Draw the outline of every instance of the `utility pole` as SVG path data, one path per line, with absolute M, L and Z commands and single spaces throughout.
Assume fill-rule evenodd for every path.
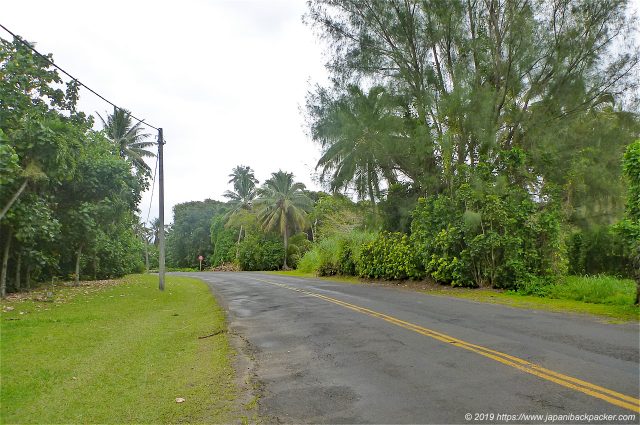
M 159 290 L 163 291 L 165 287 L 165 243 L 164 220 L 164 182 L 163 159 L 163 147 L 164 143 L 163 136 L 163 128 L 158 128 L 158 155 L 159 177 L 159 227 L 160 225 L 159 237 Z

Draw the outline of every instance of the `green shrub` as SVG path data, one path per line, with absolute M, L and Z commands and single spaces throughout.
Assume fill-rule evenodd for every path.
M 239 244 L 238 251 L 238 261 L 241 269 L 247 271 L 278 270 L 283 265 L 284 253 L 284 246 L 282 241 L 277 236 L 265 235 L 254 235 L 246 238 Z
M 485 167 L 478 166 L 477 175 L 459 177 L 462 181 L 453 192 L 420 199 L 413 216 L 411 240 L 427 275 L 440 282 L 458 286 L 492 286 L 500 288 L 514 288 L 519 281 L 529 279 L 532 275 L 547 276 L 560 275 L 566 273 L 566 254 L 560 226 L 561 220 L 559 206 L 551 202 L 554 197 L 545 194 L 537 203 L 527 191 L 496 176 Z
M 420 270 L 418 258 L 414 255 L 414 250 L 407 235 L 399 233 L 382 233 L 375 240 L 363 244 L 360 254 L 357 258 L 356 263 L 357 272 L 360 277 L 388 279 L 388 280 L 409 279 L 407 278 L 415 279 L 423 277 L 423 272 Z
M 301 232 L 289 238 L 288 245 L 287 262 L 289 267 L 293 268 L 297 268 L 298 263 L 303 257 L 312 247 L 312 242 L 308 240 L 307 233 Z
M 304 254 L 297 264 L 297 269 L 305 273 L 316 273 L 319 268 L 320 260 L 319 253 L 317 249 L 313 248 Z
M 313 245 L 311 249 L 305 253 L 298 263 L 298 270 L 309 273 L 315 273 L 320 276 L 329 276 L 338 274 L 349 275 L 356 275 L 356 267 L 357 259 L 364 243 L 375 238 L 375 234 L 357 231 L 353 231 L 347 234 L 337 235 L 325 238 Z
M 319 276 L 329 276 L 338 274 L 338 259 L 339 237 L 335 236 L 321 240 L 316 247 L 318 254 L 318 259 L 319 259 L 316 272 Z
M 341 236 L 338 243 L 337 262 L 338 273 L 344 275 L 357 275 L 357 266 L 363 247 L 377 238 L 377 234 L 368 232 L 354 231 L 346 235 Z
M 528 279 L 523 279 L 518 282 L 516 286 L 516 292 L 521 295 L 531 295 L 541 297 L 547 297 L 551 291 L 551 287 L 554 283 L 553 279 L 549 278 L 545 278 L 534 276 L 532 276 Z

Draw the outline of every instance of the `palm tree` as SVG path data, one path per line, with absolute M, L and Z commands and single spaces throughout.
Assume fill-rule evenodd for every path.
M 314 119 L 312 126 L 312 138 L 321 144 L 323 153 L 316 166 L 321 169 L 321 181 L 329 184 L 331 191 L 338 191 L 353 186 L 361 199 L 369 198 L 375 213 L 376 207 L 376 198 L 380 198 L 380 185 L 382 180 L 386 180 L 389 185 L 397 182 L 394 160 L 403 129 L 401 117 L 394 112 L 385 89 L 379 86 L 371 88 L 367 95 L 358 86 L 348 86 L 346 95 L 334 100 L 325 98 L 313 109 Z
M 278 230 L 284 238 L 284 258 L 283 269 L 288 269 L 287 260 L 288 240 L 290 232 L 303 229 L 309 225 L 306 212 L 312 205 L 312 200 L 304 193 L 305 185 L 299 182 L 294 182 L 292 173 L 279 171 L 271 174 L 271 176 L 258 191 L 259 196 L 256 202 L 258 209 L 258 221 L 265 231 Z
M 149 172 L 151 171 L 150 167 L 144 162 L 144 157 L 154 157 L 155 154 L 145 149 L 155 144 L 154 142 L 144 141 L 150 134 L 143 133 L 142 121 L 132 124 L 131 114 L 128 110 L 114 107 L 113 113 L 108 115 L 106 120 L 99 114 L 97 114 L 102 122 L 104 131 L 106 135 L 117 147 L 119 156 L 130 161 L 138 171 Z
M 232 207 L 226 216 L 229 224 L 233 223 L 233 219 L 242 216 L 246 212 L 251 210 L 253 201 L 257 195 L 256 186 L 259 181 L 255 178 L 254 171 L 248 166 L 239 165 L 234 168 L 229 176 L 231 178 L 228 183 L 233 183 L 234 191 L 226 191 L 223 196 L 229 199 L 228 204 Z M 243 229 L 243 225 L 241 222 L 237 242 L 239 245 Z

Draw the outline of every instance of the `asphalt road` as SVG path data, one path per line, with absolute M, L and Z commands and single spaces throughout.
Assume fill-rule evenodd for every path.
M 227 311 L 230 329 L 246 340 L 261 387 L 260 412 L 268 422 L 306 423 L 518 423 L 552 421 L 547 415 L 575 415 L 556 418 L 555 423 L 584 423 L 589 421 L 615 423 L 638 423 L 639 373 L 639 327 L 633 324 L 607 324 L 588 317 L 519 309 L 372 285 L 356 285 L 259 273 L 202 273 L 187 274 L 205 280 Z M 590 417 L 577 415 L 631 415 L 636 417 Z M 519 415 L 544 415 L 537 418 Z

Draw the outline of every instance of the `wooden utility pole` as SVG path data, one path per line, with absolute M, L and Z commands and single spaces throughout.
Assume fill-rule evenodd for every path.
M 159 290 L 163 291 L 165 287 L 165 243 L 164 220 L 164 183 L 163 160 L 163 147 L 164 143 L 163 136 L 163 132 L 162 128 L 158 128 L 158 156 L 159 178 L 159 271 Z

